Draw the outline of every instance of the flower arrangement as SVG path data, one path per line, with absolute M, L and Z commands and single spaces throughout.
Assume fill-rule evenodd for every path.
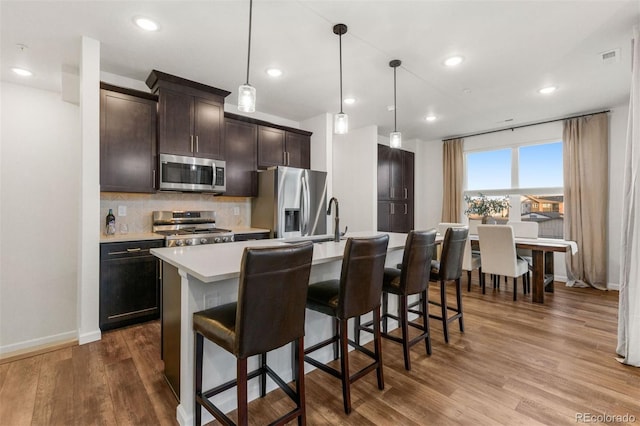
M 501 213 L 502 211 L 511 207 L 506 197 L 498 198 L 489 198 L 485 195 L 479 192 L 479 196 L 470 197 L 465 195 L 464 199 L 467 204 L 467 208 L 464 213 L 468 216 L 475 215 L 486 217 Z

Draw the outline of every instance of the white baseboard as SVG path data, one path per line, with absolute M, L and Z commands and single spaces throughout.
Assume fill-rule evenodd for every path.
M 569 280 L 568 279 L 566 276 L 560 275 L 554 275 L 554 281 L 556 281 L 565 283 Z
M 620 287 L 619 283 L 607 283 L 607 289 L 610 290 L 619 291 L 620 289 Z
M 78 333 L 78 340 L 80 345 L 81 345 L 101 340 L 101 332 L 100 329 L 85 333 Z
M 77 337 L 76 331 L 71 331 L 49 336 L 48 336 L 7 345 L 0 346 L 0 354 L 4 354 L 22 351 L 28 349 L 37 348 L 45 346 L 50 346 L 76 339 Z

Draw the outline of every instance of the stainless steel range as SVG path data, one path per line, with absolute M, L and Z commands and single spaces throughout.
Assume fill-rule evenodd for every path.
M 153 232 L 163 235 L 165 235 L 165 246 L 169 247 L 234 242 L 234 235 L 232 231 L 225 229 L 217 228 L 215 221 L 215 211 L 154 211 L 152 216 L 153 222 Z

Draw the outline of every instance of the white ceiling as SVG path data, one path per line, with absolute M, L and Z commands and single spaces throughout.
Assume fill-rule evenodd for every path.
M 345 23 L 349 29 L 342 39 L 344 95 L 356 97 L 357 103 L 344 106 L 352 128 L 375 124 L 384 135 L 393 129 L 393 113 L 386 108 L 393 103 L 393 70 L 387 65 L 391 59 L 403 60 L 398 72 L 398 129 L 406 139 L 430 140 L 605 109 L 627 103 L 630 89 L 630 43 L 633 26 L 640 22 L 640 0 L 606 1 L 406 1 L 254 0 L 250 83 L 257 89 L 257 111 L 299 121 L 339 109 L 338 39 L 331 30 L 335 23 Z M 144 82 L 152 68 L 234 92 L 226 100 L 236 105 L 238 85 L 245 82 L 249 2 L 245 0 L 177 1 L 1 1 L 1 80 L 60 91 L 62 66 L 78 67 L 81 35 L 101 41 L 101 70 Z M 160 31 L 146 34 L 132 24 L 133 16 L 149 16 L 161 25 Z M 603 64 L 599 53 L 620 48 L 619 62 Z M 453 53 L 466 57 L 457 68 L 447 68 L 441 63 Z M 16 77 L 10 70 L 14 66 L 28 67 L 35 75 L 28 79 Z M 264 73 L 272 65 L 284 69 L 284 75 L 275 81 Z M 536 92 L 547 85 L 558 85 L 558 92 L 547 97 Z M 434 113 L 439 119 L 428 124 L 423 117 Z M 21 52 L 16 45 L 25 44 L 28 48 Z

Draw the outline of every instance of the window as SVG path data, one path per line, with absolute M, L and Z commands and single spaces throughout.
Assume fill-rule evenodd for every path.
M 539 236 L 549 238 L 562 238 L 564 213 L 563 196 L 563 171 L 562 142 L 530 145 L 521 145 L 494 150 L 471 151 L 465 154 L 466 168 L 466 185 L 465 196 L 475 199 L 483 194 L 492 199 L 509 198 L 510 209 L 493 215 L 498 223 L 509 221 L 536 221 L 539 225 Z

